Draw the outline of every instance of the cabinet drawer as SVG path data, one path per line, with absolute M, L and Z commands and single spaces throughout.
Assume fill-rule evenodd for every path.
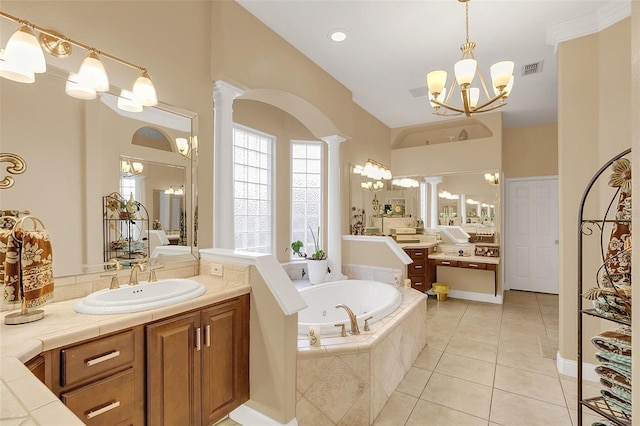
M 434 259 L 434 264 L 437 266 L 444 266 L 457 267 L 458 265 L 458 261 L 456 260 L 448 260 L 438 259 Z
M 407 254 L 414 260 L 421 260 L 426 258 L 427 254 L 427 249 L 410 249 L 406 250 Z
M 458 264 L 459 267 L 464 268 L 477 269 L 486 270 L 487 268 L 487 264 L 485 263 L 472 262 L 460 261 Z
M 62 349 L 60 354 L 61 360 L 61 369 L 60 378 L 61 386 L 68 386 L 80 382 L 85 379 L 91 378 L 119 367 L 123 367 L 133 362 L 134 358 L 134 333 L 132 329 L 122 333 L 83 343 L 73 347 Z
M 132 423 L 131 419 L 134 409 L 134 373 L 132 368 L 69 392 L 61 393 L 61 401 L 88 426 L 108 426 Z
M 427 291 L 427 285 L 424 279 L 424 276 L 411 276 L 410 274 L 409 279 L 411 279 L 411 287 L 419 291 Z
M 420 275 L 424 276 L 424 275 L 426 268 L 426 264 L 424 261 L 420 262 L 415 262 L 414 260 L 414 263 L 409 264 L 408 267 L 408 274 L 411 275 Z

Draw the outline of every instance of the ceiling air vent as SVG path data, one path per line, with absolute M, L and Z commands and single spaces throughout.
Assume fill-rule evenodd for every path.
M 419 97 L 426 96 L 428 93 L 428 88 L 425 86 L 421 87 L 415 88 L 414 89 L 410 89 L 409 91 L 413 97 Z
M 538 62 L 527 64 L 522 66 L 522 74 L 520 75 L 525 76 L 530 75 L 542 72 L 543 66 L 544 61 L 540 61 Z

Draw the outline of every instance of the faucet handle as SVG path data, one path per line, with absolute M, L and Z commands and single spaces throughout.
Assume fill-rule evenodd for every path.
M 164 265 L 158 265 L 160 266 L 149 267 L 150 272 L 149 273 L 149 282 L 157 282 L 156 270 L 164 268 Z
M 102 277 L 111 277 L 110 287 L 108 288 L 112 289 L 116 289 L 120 287 L 119 281 L 118 280 L 118 276 L 117 272 L 111 272 L 113 273 L 103 274 L 99 275 Z
M 346 330 L 345 323 L 341 323 L 339 324 L 335 324 L 335 327 L 341 327 L 341 337 L 346 337 Z
M 119 260 L 115 258 L 111 258 L 107 263 L 107 268 L 110 269 L 112 265 L 114 268 L 115 266 L 115 270 L 122 270 L 122 265 L 120 261 Z
M 368 323 L 368 321 L 372 319 L 374 317 L 372 316 L 368 316 L 370 317 L 365 318 L 364 323 L 364 331 L 370 331 L 370 327 Z

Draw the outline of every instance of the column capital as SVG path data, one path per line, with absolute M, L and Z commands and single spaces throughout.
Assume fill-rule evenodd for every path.
M 432 177 L 424 177 L 425 182 L 429 183 L 434 186 L 435 186 L 440 183 L 442 183 L 443 179 L 441 176 L 436 176 Z
M 213 83 L 214 93 L 214 98 L 218 94 L 226 95 L 231 97 L 231 99 L 235 99 L 236 97 L 241 96 L 245 91 L 233 85 L 222 80 L 218 80 Z
M 319 138 L 328 144 L 334 143 L 338 143 L 339 144 L 347 140 L 347 139 L 339 135 L 330 135 L 332 136 L 327 136 Z

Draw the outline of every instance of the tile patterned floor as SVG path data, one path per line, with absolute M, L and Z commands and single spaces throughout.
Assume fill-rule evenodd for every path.
M 515 291 L 506 291 L 504 305 L 489 304 L 452 299 L 439 303 L 432 299 L 428 300 L 429 342 L 376 420 L 375 426 L 431 425 L 534 426 L 571 426 L 577 424 L 576 379 L 558 375 L 553 357 L 558 336 L 558 296 Z M 594 383 L 585 387 L 585 395 L 597 395 L 598 389 Z M 585 411 L 584 423 L 589 424 L 598 419 Z
M 558 340 L 558 296 L 516 291 L 506 291 L 503 305 L 451 299 L 439 303 L 430 297 L 428 304 L 429 337 L 428 344 L 382 410 L 375 422 L 375 426 L 564 426 L 577 425 L 576 379 L 557 374 L 552 345 Z M 595 384 L 586 384 L 584 390 L 586 396 L 598 395 L 599 389 Z M 584 424 L 590 424 L 598 418 L 585 411 Z M 218 424 L 225 426 L 237 426 L 237 422 L 227 419 Z

